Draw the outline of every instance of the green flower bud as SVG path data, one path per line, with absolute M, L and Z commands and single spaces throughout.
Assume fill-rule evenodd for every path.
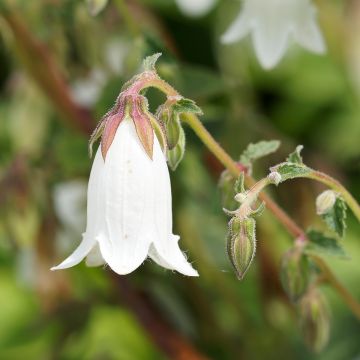
M 175 147 L 172 149 L 167 151 L 167 160 L 170 167 L 173 171 L 175 170 L 182 159 L 184 155 L 185 151 L 185 135 L 184 131 L 180 126 L 180 133 L 179 140 Z
M 307 256 L 303 254 L 302 249 L 297 247 L 291 249 L 285 253 L 282 259 L 280 276 L 283 287 L 285 291 L 291 300 L 295 302 L 301 298 L 306 291 L 308 286 L 309 280 L 309 262 Z
M 318 196 L 316 200 L 316 210 L 318 215 L 322 215 L 327 213 L 332 209 L 335 204 L 337 198 L 336 193 L 332 190 L 327 190 L 318 195 Z
M 227 247 L 229 257 L 231 262 L 234 267 L 237 276 L 241 281 L 249 268 L 252 262 L 255 255 L 256 245 L 256 240 L 255 229 L 256 223 L 253 218 L 248 218 L 240 220 L 239 218 L 233 218 L 229 224 L 230 231 L 229 232 Z
M 166 122 L 165 123 L 165 130 L 167 141 L 168 147 L 171 151 L 178 144 L 180 136 L 181 128 L 179 114 L 173 111 L 170 111 L 170 116 Z
M 330 327 L 330 318 L 327 304 L 324 298 L 320 292 L 316 290 L 312 290 L 310 293 L 304 296 L 300 303 L 300 314 L 301 328 L 305 342 L 310 349 L 316 352 L 320 352 L 326 345 L 329 339 Z

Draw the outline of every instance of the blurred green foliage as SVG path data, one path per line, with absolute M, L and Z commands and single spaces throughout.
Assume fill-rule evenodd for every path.
M 360 43 L 351 25 L 360 19 L 360 10 L 354 4 L 337 1 L 318 1 L 321 21 L 328 46 L 328 53 L 320 57 L 294 47 L 275 70 L 265 73 L 258 65 L 248 41 L 226 47 L 219 45 L 219 35 L 231 21 L 239 5 L 235 0 L 220 1 L 208 15 L 193 20 L 180 13 L 173 1 L 157 0 L 127 1 L 128 14 L 121 13 L 118 1 L 112 1 L 95 17 L 90 15 L 85 1 L 80 0 L 0 1 L 12 10 L 31 36 L 41 43 L 63 75 L 73 99 L 88 114 L 99 120 L 114 102 L 124 82 L 138 70 L 144 56 L 160 51 L 163 55 L 158 66 L 159 73 L 186 97 L 195 100 L 204 112 L 203 123 L 236 160 L 251 141 L 279 139 L 283 145 L 278 152 L 258 162 L 253 172 L 258 179 L 267 172 L 268 167 L 279 162 L 299 143 L 305 145 L 304 157 L 309 166 L 323 170 L 340 179 L 359 200 L 360 196 L 360 64 Z M 18 51 L 21 40 L 6 20 L 7 13 L 0 5 L 0 355 L 1 359 L 159 359 L 167 358 L 153 342 L 131 307 L 117 290 L 108 269 L 89 269 L 82 264 L 65 272 L 51 273 L 48 268 L 71 251 L 80 240 L 82 230 L 66 218 L 85 217 L 85 206 L 74 210 L 75 195 L 69 195 L 61 214 L 57 210 L 56 188 L 76 180 L 85 187 L 91 163 L 87 153 L 87 137 L 67 120 L 36 77 L 47 73 L 47 64 L 38 64 L 37 68 L 26 66 L 36 54 Z M 254 265 L 243 282 L 237 281 L 226 256 L 225 241 L 228 220 L 222 211 L 221 195 L 217 184 L 222 168 L 189 129 L 185 129 L 187 142 L 185 157 L 172 176 L 175 231 L 181 235 L 181 245 L 200 273 L 200 279 L 189 279 L 162 269 L 149 261 L 128 278 L 132 285 L 160 309 L 159 323 L 164 320 L 203 354 L 213 359 L 319 359 L 334 360 L 360 357 L 359 324 L 332 289 L 323 287 L 333 313 L 329 346 L 320 354 L 313 354 L 307 350 L 301 338 L 294 307 L 288 303 L 279 284 L 280 259 L 293 240 L 267 211 L 259 221 L 258 250 Z M 315 222 L 319 228 L 326 229 L 315 214 L 315 197 L 323 189 L 308 181 L 298 180 L 285 184 L 271 194 L 304 228 Z M 360 227 L 351 216 L 343 245 L 352 260 L 329 259 L 330 267 L 359 300 Z M 153 110 L 163 99 L 155 90 L 147 93 Z M 130 16 L 138 31 L 135 36 L 125 16 Z

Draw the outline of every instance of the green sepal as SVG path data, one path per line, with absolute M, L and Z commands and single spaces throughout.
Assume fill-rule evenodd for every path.
M 192 113 L 200 115 L 204 114 L 203 113 L 200 107 L 196 105 L 196 104 L 193 100 L 185 98 L 182 98 L 178 100 L 172 106 L 172 110 L 180 114 L 181 113 Z
M 164 133 L 164 131 L 158 121 L 152 116 L 150 116 L 150 119 L 151 125 L 158 140 L 162 150 L 165 153 L 167 149 L 166 139 Z
M 241 171 L 238 178 L 237 179 L 234 187 L 235 193 L 244 193 L 246 191 L 245 188 L 245 175 L 243 171 Z
M 154 54 L 146 57 L 143 61 L 142 66 L 144 71 L 156 71 L 156 70 L 155 66 L 157 61 L 162 54 L 163 53 L 156 53 Z
M 297 164 L 303 164 L 303 160 L 301 154 L 302 149 L 303 151 L 303 145 L 298 145 L 293 153 L 289 154 L 289 155 L 286 160 L 286 162 Z

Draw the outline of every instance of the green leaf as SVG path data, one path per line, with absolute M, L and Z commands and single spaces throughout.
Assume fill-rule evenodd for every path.
M 203 113 L 200 107 L 198 107 L 194 101 L 189 99 L 183 98 L 179 100 L 172 106 L 173 111 L 179 113 L 193 113 L 201 115 Z
M 157 61 L 162 54 L 163 53 L 156 53 L 152 55 L 147 57 L 143 60 L 143 64 L 142 64 L 144 71 L 154 71 L 156 70 L 155 67 Z
M 329 237 L 325 235 L 321 232 L 314 230 L 308 230 L 307 235 L 308 239 L 310 240 L 305 247 L 304 251 L 309 254 L 324 255 L 329 255 L 344 258 L 349 258 L 345 251 L 342 247 L 337 239 Z
M 89 13 L 93 16 L 95 16 L 99 14 L 106 6 L 108 2 L 108 0 L 86 0 L 86 2 L 88 9 Z
M 299 164 L 303 164 L 303 160 L 301 154 L 300 154 L 303 148 L 303 145 L 298 145 L 293 153 L 290 154 L 286 160 L 287 162 L 292 163 Z
M 303 177 L 309 174 L 312 170 L 304 165 L 300 164 L 285 162 L 271 168 L 272 173 L 273 171 L 278 172 L 281 176 L 281 182 L 286 181 L 286 180 L 301 177 Z
M 330 229 L 335 232 L 341 237 L 343 237 L 345 233 L 346 225 L 346 215 L 347 207 L 345 202 L 341 197 L 337 197 L 333 207 L 330 210 L 323 214 L 321 214 L 321 216 L 324 220 L 329 228 Z
M 280 141 L 276 140 L 272 140 L 270 141 L 261 141 L 255 144 L 251 143 L 248 146 L 244 151 L 240 157 L 240 162 L 244 165 L 248 167 L 251 167 L 252 163 L 256 160 L 263 157 L 275 152 L 279 148 L 280 144 Z

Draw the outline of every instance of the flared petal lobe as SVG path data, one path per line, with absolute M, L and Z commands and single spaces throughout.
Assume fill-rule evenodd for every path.
M 316 10 L 312 3 L 308 0 L 245 0 L 243 7 L 240 13 L 233 23 L 223 35 L 221 39 L 222 43 L 231 43 L 239 40 L 251 32 L 255 51 L 257 57 L 262 66 L 266 69 L 270 69 L 277 65 L 284 55 L 291 40 L 297 43 L 308 50 L 319 54 L 325 52 L 325 44 L 321 33 L 316 21 Z
M 95 245 L 96 243 L 96 235 L 99 229 L 101 218 L 103 216 L 102 211 L 103 206 L 102 203 L 102 181 L 104 165 L 100 149 L 98 148 L 91 171 L 89 181 L 87 195 L 87 227 L 86 231 L 83 235 L 83 240 L 75 251 L 59 265 L 50 269 L 52 270 L 56 270 L 68 268 L 78 264 L 84 259 Z
M 164 155 L 161 150 L 159 143 L 157 141 L 154 145 L 154 158 L 153 175 L 155 180 L 153 190 L 153 224 L 155 233 L 154 240 L 154 247 L 152 250 L 152 257 L 158 264 L 167 268 L 175 270 L 185 275 L 192 276 L 198 276 L 197 271 L 193 269 L 180 249 L 178 243 L 180 237 L 172 234 L 172 202 L 170 178 L 168 169 Z

